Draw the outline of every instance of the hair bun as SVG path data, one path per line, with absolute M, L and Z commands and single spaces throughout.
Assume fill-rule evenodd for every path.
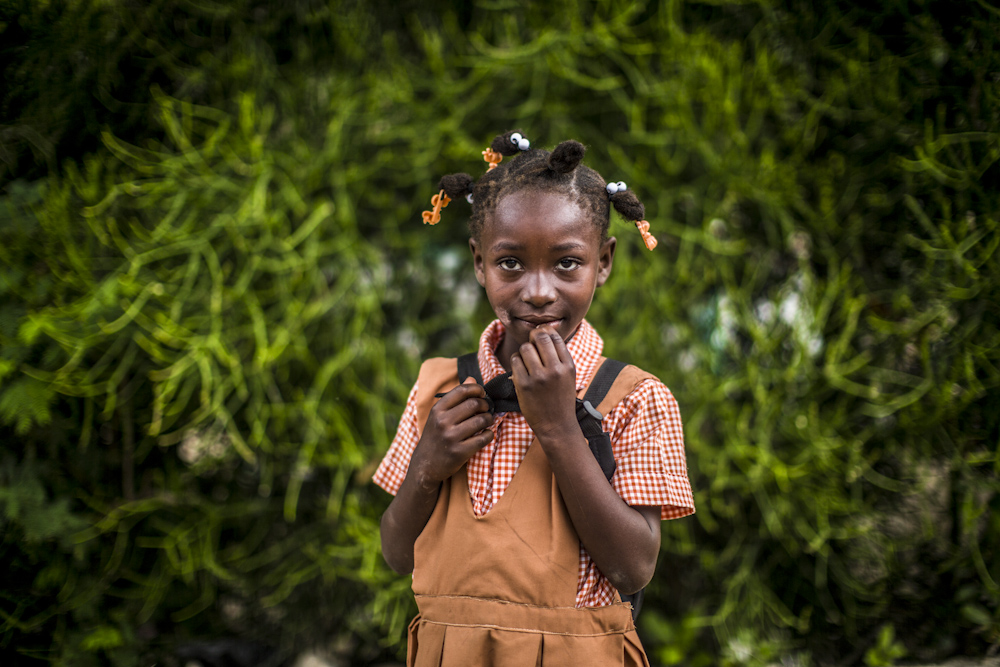
M 584 145 L 574 140 L 568 140 L 561 143 L 553 149 L 548 159 L 548 166 L 550 170 L 560 174 L 564 174 L 573 172 L 583 159 L 586 149 Z
M 644 220 L 645 214 L 644 206 L 639 200 L 635 194 L 629 189 L 624 191 L 620 191 L 615 194 L 611 195 L 610 199 L 616 210 L 625 220 L 636 221 Z
M 522 151 L 516 144 L 511 141 L 511 136 L 516 133 L 521 134 L 520 130 L 511 130 L 496 136 L 492 142 L 490 148 L 495 152 L 507 157 L 515 155 Z
M 443 176 L 440 181 L 439 185 L 439 189 L 444 190 L 448 197 L 452 199 L 456 199 L 463 198 L 472 193 L 474 182 L 471 176 L 466 173 L 458 173 Z

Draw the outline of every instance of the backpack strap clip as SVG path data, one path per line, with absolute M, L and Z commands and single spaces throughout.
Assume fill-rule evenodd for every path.
M 614 459 L 610 435 L 602 430 L 602 423 L 603 417 L 600 412 L 596 410 L 590 400 L 577 398 L 576 403 L 576 414 L 578 422 L 591 450 L 607 480 L 610 482 L 616 469 L 616 463 Z
M 594 407 L 589 400 L 577 399 L 577 413 L 578 421 L 583 421 L 588 416 L 598 421 L 599 422 L 603 420 L 603 416 Z

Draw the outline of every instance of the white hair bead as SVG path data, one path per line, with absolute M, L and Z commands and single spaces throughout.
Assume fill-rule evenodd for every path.
M 515 132 L 510 137 L 511 143 L 515 145 L 522 151 L 528 150 L 530 146 L 530 141 L 519 133 Z
M 468 193 L 466 196 L 466 199 L 469 204 L 472 204 L 473 202 L 473 197 L 472 193 Z
M 627 187 L 625 183 L 626 182 L 620 181 L 616 183 L 618 187 L 618 192 L 623 192 L 627 190 Z
M 619 187 L 618 183 L 611 182 L 607 184 L 606 189 L 609 195 L 614 195 L 619 191 Z

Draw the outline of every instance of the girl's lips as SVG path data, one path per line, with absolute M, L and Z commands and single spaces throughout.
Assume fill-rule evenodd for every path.
M 542 321 L 535 322 L 521 319 L 520 321 L 532 328 L 537 328 L 544 325 L 549 325 L 555 328 L 562 324 L 563 320 L 562 319 L 558 319 Z

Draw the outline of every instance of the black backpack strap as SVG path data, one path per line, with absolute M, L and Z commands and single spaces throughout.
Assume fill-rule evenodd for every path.
M 458 374 L 459 384 L 463 383 L 468 377 L 473 377 L 479 385 L 483 385 L 483 379 L 480 370 L 478 360 L 478 355 L 475 351 L 461 356 L 457 358 Z
M 602 431 L 601 424 L 603 416 L 595 409 L 603 400 L 626 364 L 612 359 L 606 359 L 594 376 L 583 399 L 577 399 L 577 417 L 590 448 L 606 477 L 610 481 L 616 469 L 616 463 L 613 456 L 610 436 Z
M 609 435 L 600 430 L 602 417 L 595 409 L 593 416 L 581 417 L 581 403 L 585 412 L 588 405 L 595 406 L 602 402 L 626 364 L 615 359 L 606 359 L 595 375 L 582 401 L 578 399 L 578 420 L 591 448 L 609 482 L 616 468 Z M 622 601 L 631 603 L 633 622 L 637 619 L 644 597 L 644 588 L 629 596 L 619 592 Z
M 599 368 L 590 384 L 583 400 L 588 401 L 594 406 L 599 405 L 610 390 L 614 382 L 621 371 L 625 368 L 626 364 L 620 361 L 608 358 Z
M 633 594 L 627 595 L 619 593 L 622 601 L 631 603 L 632 608 L 631 613 L 634 623 L 637 619 L 640 611 L 641 610 L 644 597 L 645 587 Z
M 602 402 L 626 364 L 613 359 L 606 359 L 596 372 L 583 399 L 577 399 L 577 419 L 588 442 L 589 447 L 599 464 L 606 478 L 610 481 L 616 468 L 609 434 L 603 432 L 601 427 L 602 415 L 594 408 Z M 470 377 L 474 378 L 480 385 L 484 384 L 479 365 L 477 352 L 472 352 L 457 357 L 458 378 L 460 384 Z

